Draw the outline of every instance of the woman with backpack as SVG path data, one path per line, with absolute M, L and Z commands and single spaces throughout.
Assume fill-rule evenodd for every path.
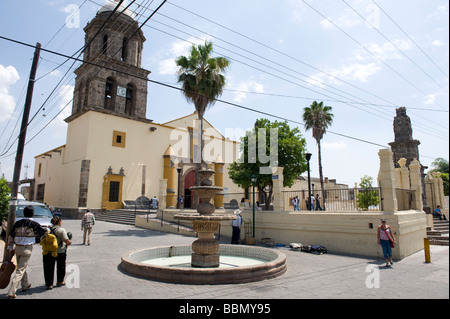
M 67 246 L 71 244 L 69 233 L 65 229 L 61 227 L 62 221 L 61 217 L 57 216 L 51 220 L 52 226 L 50 233 L 55 236 L 58 244 L 57 256 L 55 257 L 50 253 L 43 255 L 43 264 L 45 284 L 47 289 L 52 289 L 53 287 L 55 265 L 56 263 L 57 275 L 57 287 L 66 285 L 64 280 L 66 272 L 66 256 Z

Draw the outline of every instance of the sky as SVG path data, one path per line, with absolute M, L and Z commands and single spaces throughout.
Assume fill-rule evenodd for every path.
M 286 119 L 291 127 L 298 127 L 306 140 L 308 150 L 311 154 L 311 176 L 318 177 L 317 145 L 310 131 L 305 131 L 302 119 L 303 109 L 318 100 L 333 108 L 334 119 L 322 141 L 322 159 L 324 176 L 352 187 L 365 175 L 377 178 L 379 167 L 378 151 L 394 141 L 393 123 L 397 107 L 405 106 L 412 121 L 413 137 L 421 142 L 419 149 L 421 163 L 428 167 L 438 157 L 449 159 L 449 0 L 244 0 L 169 0 L 142 28 L 145 38 L 142 67 L 150 71 L 149 79 L 179 87 L 174 60 L 181 55 L 187 55 L 191 45 L 212 41 L 214 45 L 214 56 L 226 56 L 232 63 L 226 74 L 227 85 L 220 99 L 235 105 L 218 102 L 206 112 L 205 118 L 225 136 L 235 140 L 239 139 L 236 133 L 251 128 L 258 118 L 267 118 L 272 121 Z M 40 42 L 43 48 L 71 56 L 84 45 L 84 28 L 106 0 L 0 0 L 0 36 L 33 45 Z M 34 176 L 34 157 L 65 144 L 67 125 L 63 120 L 71 114 L 75 71 L 79 65 L 54 54 L 42 51 L 37 73 L 21 173 L 21 178 Z M 19 131 L 34 48 L 0 38 L 0 174 L 12 180 Z M 163 123 L 194 113 L 194 106 L 186 101 L 179 90 L 148 82 L 147 118 Z M 137 21 L 142 24 L 163 0 L 136 0 L 129 8 L 135 12 Z M 244 108 L 270 114 L 264 115 Z

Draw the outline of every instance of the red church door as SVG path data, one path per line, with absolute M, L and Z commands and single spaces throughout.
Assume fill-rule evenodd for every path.
M 193 194 L 189 188 L 195 186 L 196 176 L 196 171 L 194 170 L 192 171 L 186 175 L 184 184 L 185 186 L 185 193 L 184 204 L 185 202 L 184 208 L 192 208 L 193 206 Z

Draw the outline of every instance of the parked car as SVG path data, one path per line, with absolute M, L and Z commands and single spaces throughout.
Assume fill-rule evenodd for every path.
M 38 222 L 41 226 L 46 227 L 52 227 L 51 221 L 53 217 L 51 212 L 47 206 L 43 203 L 27 201 L 23 200 L 18 200 L 16 201 L 10 201 L 8 205 L 16 205 L 16 211 L 15 222 L 24 218 L 23 209 L 24 211 L 25 206 L 33 206 L 34 210 L 34 215 L 32 219 Z M 7 220 L 3 220 L 1 227 L 1 237 L 4 237 L 7 229 Z
M 34 215 L 32 219 L 38 222 L 41 226 L 46 227 L 51 227 L 51 219 L 53 218 L 52 214 L 49 209 L 46 205 L 42 203 L 37 202 L 21 201 L 16 202 L 16 216 L 15 220 L 17 221 L 24 218 L 23 210 L 27 206 L 33 206 L 34 210 Z

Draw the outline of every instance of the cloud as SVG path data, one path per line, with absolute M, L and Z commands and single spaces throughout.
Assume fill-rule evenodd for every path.
M 0 114 L 3 114 L 0 118 L 0 122 L 6 121 L 11 116 L 14 111 L 16 103 L 14 96 L 10 95 L 9 90 L 10 86 L 14 85 L 20 78 L 20 77 L 17 71 L 13 66 L 9 66 L 5 68 L 3 65 L 0 65 Z
M 432 43 L 433 46 L 435 46 L 439 47 L 445 44 L 444 43 L 444 42 L 440 40 L 434 40 Z
M 358 80 L 364 83 L 368 81 L 370 77 L 376 74 L 381 68 L 380 66 L 375 63 L 361 64 L 363 63 L 354 63 L 350 62 L 341 66 L 337 68 L 327 70 L 327 74 L 317 74 L 310 77 L 310 83 L 314 85 L 318 85 L 322 86 L 326 82 L 334 84 L 342 84 L 338 79 L 347 80 Z
M 343 142 L 336 142 L 332 143 L 326 142 L 322 142 L 322 145 L 323 149 L 338 150 L 342 150 L 347 148 L 347 144 Z
M 395 59 L 401 59 L 404 57 L 400 51 L 406 51 L 412 49 L 412 43 L 409 41 L 401 39 L 399 41 L 398 39 L 391 42 L 386 42 L 380 45 L 375 43 L 367 44 L 365 46 L 370 52 L 378 58 L 382 60 Z
M 244 101 L 247 97 L 247 92 L 251 91 L 252 92 L 260 93 L 264 93 L 264 85 L 253 80 L 248 80 L 250 81 L 241 81 L 235 90 L 240 92 L 236 92 L 234 99 L 235 102 L 240 103 Z
M 166 58 L 161 59 L 158 65 L 158 74 L 163 75 L 174 75 L 177 73 L 178 69 L 175 62 L 176 58 L 188 55 L 193 44 L 197 45 L 206 43 L 205 41 L 198 38 L 191 38 L 184 41 L 179 40 L 172 43 L 170 47 L 166 52 L 165 56 Z M 199 37 L 202 38 L 208 38 L 206 37 Z

